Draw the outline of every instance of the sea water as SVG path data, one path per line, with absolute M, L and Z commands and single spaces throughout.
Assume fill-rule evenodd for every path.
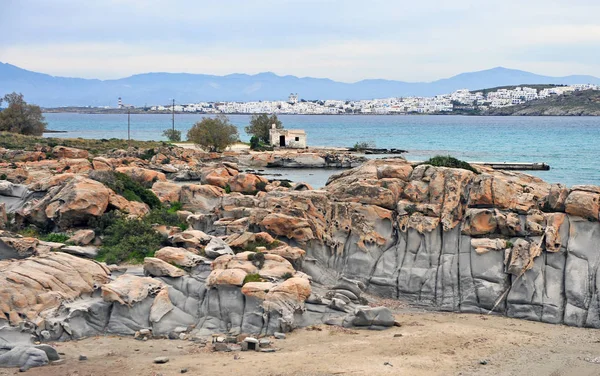
M 376 115 L 280 115 L 285 128 L 294 129 L 304 129 L 307 133 L 308 144 L 312 146 L 326 146 L 349 147 L 358 142 L 370 141 L 380 148 L 396 148 L 409 151 L 403 155 L 409 160 L 421 161 L 436 155 L 450 155 L 470 162 L 544 162 L 551 166 L 550 171 L 534 171 L 526 172 L 540 177 L 549 182 L 559 182 L 567 185 L 584 184 L 600 185 L 600 117 L 490 117 L 443 115 L 388 116 Z M 52 137 L 113 138 L 127 138 L 127 114 L 95 114 L 49 113 L 45 115 L 49 129 L 67 132 L 45 134 Z M 171 114 L 133 114 L 131 118 L 131 138 L 139 140 L 163 140 L 162 131 L 171 127 Z M 189 128 L 206 115 L 196 114 L 175 114 L 175 126 L 184 136 Z M 249 141 L 249 136 L 243 131 L 250 119 L 250 115 L 230 115 L 230 121 L 239 128 L 241 141 Z M 315 171 L 303 180 L 321 187 L 331 172 L 326 171 Z M 290 171 L 296 181 L 298 176 Z

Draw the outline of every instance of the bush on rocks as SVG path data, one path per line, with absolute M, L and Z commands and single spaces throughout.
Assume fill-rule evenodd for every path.
M 475 173 L 476 174 L 480 173 L 468 163 L 450 156 L 442 156 L 438 155 L 422 163 L 422 164 L 429 165 L 437 167 L 441 167 L 456 168 L 467 170 Z
M 132 219 L 117 216 L 113 222 L 105 228 L 102 248 L 101 248 L 97 258 L 100 261 L 104 261 L 108 264 L 114 264 L 124 262 L 129 262 L 142 263 L 145 257 L 152 257 L 157 250 L 161 247 L 162 238 L 160 234 L 156 232 L 148 222 L 144 220 Z
M 161 207 L 161 203 L 157 196 L 151 190 L 146 188 L 142 185 L 135 181 L 125 174 L 117 172 L 107 171 L 94 171 L 90 174 L 90 178 L 100 182 L 130 201 L 142 202 L 148 205 L 152 209 Z

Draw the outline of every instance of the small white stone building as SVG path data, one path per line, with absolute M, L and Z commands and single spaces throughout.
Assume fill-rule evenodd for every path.
M 307 147 L 306 133 L 304 130 L 282 129 L 277 129 L 275 124 L 273 124 L 269 132 L 270 136 L 270 145 L 274 147 L 293 148 L 298 149 L 302 149 Z

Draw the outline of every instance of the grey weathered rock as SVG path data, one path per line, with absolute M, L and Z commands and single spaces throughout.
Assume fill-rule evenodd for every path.
M 169 359 L 170 358 L 162 356 L 164 357 L 158 357 L 154 358 L 153 362 L 156 364 L 164 364 L 170 361 L 169 360 Z
M 61 248 L 61 251 L 75 256 L 88 258 L 92 259 L 96 257 L 98 253 L 98 248 L 93 246 L 68 246 Z
M 234 253 L 232 249 L 225 242 L 219 238 L 213 237 L 209 243 L 208 243 L 204 249 L 206 256 L 210 258 L 215 259 L 220 256 L 227 255 L 233 255 Z

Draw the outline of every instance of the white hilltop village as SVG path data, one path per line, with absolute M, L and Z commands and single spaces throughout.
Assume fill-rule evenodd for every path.
M 149 110 L 158 112 L 169 111 L 214 114 L 252 114 L 263 113 L 286 114 L 325 114 L 329 115 L 350 114 L 376 114 L 380 115 L 395 114 L 426 113 L 440 113 L 451 112 L 458 108 L 465 110 L 478 108 L 480 110 L 518 105 L 526 102 L 583 90 L 600 90 L 600 86 L 589 84 L 576 84 L 565 86 L 555 86 L 539 89 L 523 86 L 512 89 L 501 88 L 494 91 L 481 91 L 473 92 L 467 89 L 458 90 L 450 94 L 439 95 L 432 97 L 404 97 L 364 100 L 314 100 L 308 101 L 299 98 L 298 94 L 290 94 L 287 101 L 218 102 L 203 102 L 187 104 L 165 105 L 152 106 Z M 119 108 L 134 107 L 125 105 L 119 102 Z

